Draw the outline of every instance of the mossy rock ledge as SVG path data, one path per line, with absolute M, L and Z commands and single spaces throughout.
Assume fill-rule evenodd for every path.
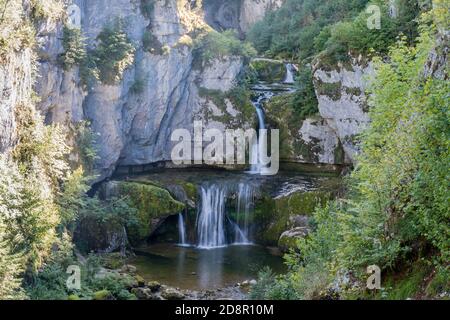
M 118 197 L 125 198 L 128 204 L 137 210 L 136 213 L 137 223 L 127 228 L 128 239 L 134 247 L 142 243 L 153 233 L 160 223 L 163 220 L 169 216 L 177 214 L 181 212 L 185 209 L 185 204 L 174 199 L 168 190 L 161 187 L 146 183 L 121 181 L 108 182 L 110 190 L 114 190 L 110 193 Z
M 250 68 L 254 70 L 257 74 L 258 80 L 268 82 L 270 83 L 283 82 L 286 77 L 287 72 L 286 67 L 283 61 L 263 58 L 254 58 L 250 63 Z
M 332 198 L 332 193 L 327 191 L 318 190 L 314 191 L 299 191 L 286 196 L 274 198 L 266 196 L 259 200 L 255 206 L 255 214 L 254 221 L 256 228 L 256 242 L 270 246 L 277 246 L 281 235 L 286 231 L 294 227 L 296 218 L 300 216 L 310 217 L 317 207 L 323 205 Z

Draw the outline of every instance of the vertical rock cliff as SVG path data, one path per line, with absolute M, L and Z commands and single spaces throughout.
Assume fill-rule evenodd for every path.
M 240 110 L 243 106 L 233 104 L 230 99 L 224 99 L 223 105 L 217 105 L 217 99 L 212 99 L 210 95 L 223 95 L 233 88 L 243 68 L 243 58 L 236 56 L 223 57 L 206 62 L 198 61 L 192 42 L 197 29 L 211 28 L 203 21 L 205 12 L 188 1 L 162 0 L 105 0 L 89 1 L 77 0 L 72 3 L 79 9 L 82 35 L 87 39 L 88 48 L 95 48 L 98 42 L 97 38 L 104 28 L 118 20 L 122 22 L 127 36 L 135 48 L 133 63 L 125 71 L 119 82 L 105 84 L 100 82 L 84 86 L 80 74 L 80 67 L 62 68 L 58 59 L 64 51 L 63 40 L 63 24 L 57 25 L 40 36 L 42 57 L 39 70 L 40 78 L 35 88 L 43 101 L 38 105 L 49 122 L 74 123 L 84 120 L 90 121 L 93 131 L 98 134 L 96 144 L 99 155 L 96 165 L 101 179 L 109 175 L 119 166 L 151 164 L 170 160 L 171 147 L 170 136 L 173 130 L 183 128 L 192 131 L 194 120 L 203 120 L 206 127 L 224 129 L 233 125 L 229 119 L 238 119 L 244 128 L 253 125 L 253 116 Z

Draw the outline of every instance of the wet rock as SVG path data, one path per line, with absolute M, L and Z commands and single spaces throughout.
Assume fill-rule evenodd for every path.
M 155 298 L 152 292 L 149 288 L 134 288 L 130 291 L 140 300 L 155 300 Z
M 156 292 L 160 290 L 161 286 L 161 284 L 159 282 L 155 281 L 151 281 L 147 283 L 147 286 L 152 292 Z
M 290 230 L 286 231 L 281 235 L 279 240 L 278 245 L 281 251 L 286 252 L 287 252 L 291 249 L 292 249 L 296 248 L 296 244 L 298 239 L 306 237 L 310 231 L 308 227 L 297 227 Z
M 138 275 L 135 275 L 134 279 L 136 280 L 138 286 L 141 287 L 145 286 L 145 280 L 142 276 Z
M 161 295 L 164 299 L 169 300 L 181 300 L 185 298 L 185 294 L 183 294 L 180 290 L 173 288 L 165 288 Z
M 93 296 L 93 300 L 112 300 L 113 298 L 113 297 L 110 291 L 106 290 L 103 290 L 95 292 Z
M 126 265 L 125 265 L 119 270 L 124 273 L 128 273 L 133 274 L 137 272 L 137 268 L 135 266 L 128 264 Z

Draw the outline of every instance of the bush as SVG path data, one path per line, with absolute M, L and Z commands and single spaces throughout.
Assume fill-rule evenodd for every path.
M 98 71 L 99 79 L 102 83 L 111 85 L 115 84 L 122 79 L 123 74 L 126 69 L 133 64 L 135 48 L 131 43 L 123 29 L 122 23 L 118 22 L 115 24 L 104 28 L 97 38 L 98 43 L 95 49 L 92 53 Z
M 62 42 L 64 50 L 60 57 L 60 61 L 63 66 L 63 68 L 67 70 L 76 65 L 79 65 L 83 63 L 87 57 L 87 54 L 85 40 L 80 29 L 71 27 L 65 26 L 63 30 L 63 38 Z
M 251 57 L 256 55 L 256 52 L 250 44 L 246 42 L 241 42 L 237 37 L 235 31 L 230 30 L 220 33 L 216 31 L 211 31 L 197 39 L 195 45 L 195 52 L 196 58 L 200 59 L 200 61 L 207 63 L 214 59 L 218 59 L 230 56 L 236 56 Z
M 450 152 L 448 134 L 450 130 L 450 114 L 448 102 L 449 82 L 423 74 L 424 66 L 435 43 L 435 31 L 424 24 L 416 47 L 409 46 L 406 38 L 399 40 L 396 45 L 390 48 L 388 61 L 377 57 L 374 61 L 377 74 L 370 87 L 370 112 L 371 124 L 361 137 L 362 151 L 358 159 L 358 164 L 348 181 L 349 192 L 346 199 L 333 202 L 326 207 L 316 211 L 313 217 L 314 231 L 298 242 L 298 253 L 287 254 L 286 261 L 290 270 L 287 275 L 275 280 L 275 285 L 262 276 L 270 287 L 285 286 L 285 280 L 290 283 L 298 297 L 308 299 L 322 297 L 332 297 L 336 292 L 343 297 L 350 293 L 359 297 L 364 296 L 364 284 L 367 278 L 366 269 L 369 265 L 378 265 L 382 271 L 394 271 L 404 275 L 396 280 L 385 294 L 387 298 L 404 298 L 414 296 L 423 288 L 418 284 L 422 283 L 432 264 L 438 270 L 448 267 L 450 235 L 448 205 L 450 194 L 448 189 Z M 439 273 L 434 289 L 429 290 L 430 294 L 437 295 L 437 290 L 443 290 L 443 278 L 448 277 L 448 273 Z M 408 268 L 419 259 L 418 269 Z
M 292 103 L 295 112 L 298 118 L 303 120 L 309 116 L 315 115 L 319 112 L 318 105 L 318 101 L 316 95 L 314 86 L 312 80 L 312 73 L 311 68 L 307 66 L 303 66 L 297 75 L 296 82 L 296 90 L 293 95 L 293 99 Z
M 163 46 L 156 36 L 150 31 L 152 30 L 146 30 L 143 35 L 143 40 L 142 38 L 143 44 L 143 49 L 148 52 L 152 54 L 158 55 L 162 55 L 163 53 Z

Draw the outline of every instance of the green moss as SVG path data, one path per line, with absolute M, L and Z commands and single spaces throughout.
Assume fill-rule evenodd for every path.
M 331 197 L 331 193 L 324 191 L 317 191 L 305 192 L 297 192 L 285 197 L 274 199 L 269 197 L 265 197 L 256 203 L 255 210 L 254 223 L 258 226 L 259 232 L 257 232 L 259 240 L 261 243 L 269 245 L 277 245 L 280 235 L 289 228 L 289 217 L 296 215 L 310 215 L 313 213 L 317 206 L 325 204 Z
M 297 248 L 298 238 L 292 237 L 281 237 L 278 242 L 278 246 L 283 252 L 287 252 L 291 249 L 293 249 Z
M 168 191 L 162 188 L 149 184 L 134 182 L 119 181 L 118 184 L 118 189 L 121 196 L 126 196 L 128 204 L 137 209 L 137 217 L 138 223 L 128 227 L 128 234 L 130 241 L 134 244 L 140 243 L 150 235 L 152 226 L 151 225 L 152 219 L 164 217 L 181 212 L 186 206 L 173 198 Z
M 285 79 L 286 75 L 286 69 L 285 65 L 282 61 L 266 59 L 255 59 L 251 61 L 250 66 L 256 73 L 259 80 L 273 83 L 277 82 L 281 82 Z
M 77 295 L 72 294 L 74 295 L 69 295 L 67 298 L 67 300 L 73 300 L 71 301 L 80 300 L 80 297 Z
M 93 296 L 93 300 L 109 300 L 113 297 L 112 296 L 110 292 L 111 291 L 106 290 L 102 290 L 95 292 Z
M 199 88 L 199 96 L 211 102 L 221 111 L 222 115 L 217 115 L 207 114 L 206 116 L 211 119 L 226 124 L 228 129 L 238 128 L 242 128 L 244 124 L 252 121 L 255 115 L 253 106 L 250 99 L 250 93 L 247 89 L 236 86 L 226 93 L 219 90 L 208 89 L 204 88 Z M 240 112 L 237 116 L 234 116 L 229 113 L 228 114 L 226 100 L 230 101 L 235 109 Z
M 331 98 L 334 101 L 341 99 L 342 93 L 342 82 L 328 83 L 320 81 L 317 80 L 315 83 L 316 87 L 316 90 L 318 95 L 327 96 Z
M 344 164 L 345 160 L 345 154 L 341 141 L 339 140 L 338 144 L 335 149 L 334 152 L 334 163 L 337 164 Z
M 445 292 L 450 292 L 450 270 L 447 268 L 443 267 L 439 267 L 438 269 L 434 271 L 433 277 L 429 284 L 428 285 L 425 290 L 426 295 L 431 298 L 433 298 Z M 448 298 L 448 293 L 447 295 L 447 300 Z
M 270 128 L 279 129 L 280 137 L 280 160 L 289 161 L 300 157 L 306 161 L 313 163 L 318 163 L 317 150 L 318 143 L 313 143 L 305 144 L 301 138 L 299 131 L 306 116 L 312 117 L 317 111 L 302 110 L 296 106 L 296 93 L 291 94 L 286 94 L 274 97 L 269 102 L 265 104 L 267 122 Z
M 178 180 L 176 183 L 181 186 L 184 190 L 189 200 L 196 202 L 198 193 L 198 189 L 196 185 L 192 183 L 185 181 Z
M 107 254 L 101 256 L 103 264 L 106 268 L 113 269 L 118 269 L 122 267 L 125 263 L 125 260 L 119 252 L 116 252 Z

